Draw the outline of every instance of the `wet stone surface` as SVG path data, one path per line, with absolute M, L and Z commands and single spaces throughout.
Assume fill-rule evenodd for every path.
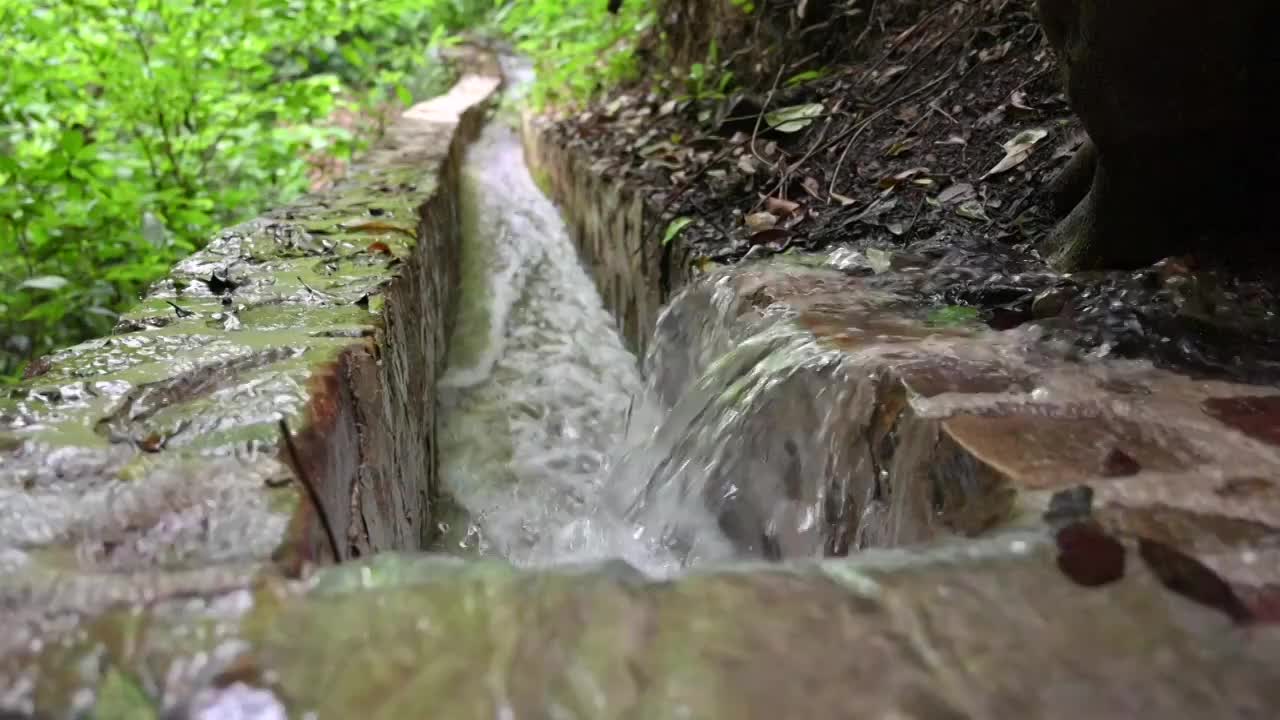
M 1270 592 L 1280 579 L 1280 498 L 1269 478 L 1280 477 L 1280 458 L 1270 417 L 1280 397 L 1273 388 L 1189 377 L 1131 360 L 1081 359 L 1028 327 L 995 332 L 975 317 L 944 318 L 916 291 L 929 266 L 873 273 L 850 261 L 850 251 L 840 250 L 817 258 L 785 256 L 715 272 L 678 295 L 661 321 L 648 364 L 651 395 L 670 417 L 624 461 L 620 474 L 640 489 L 631 515 L 655 543 L 677 548 L 691 562 L 742 556 L 779 559 L 819 556 L 937 541 L 960 542 L 1008 527 L 1045 527 L 1042 516 L 1054 494 L 1081 486 L 1092 488 L 1093 519 L 1108 533 L 1162 543 L 1187 554 L 1223 577 L 1242 596 Z M 727 555 L 704 542 L 705 528 L 671 511 L 685 497 L 699 497 L 735 549 Z
M 1022 718 L 1131 717 L 1135 707 L 1176 718 L 1265 717 L 1280 700 L 1276 658 L 1280 639 L 1274 626 L 1237 627 L 1222 613 L 1171 593 L 1135 557 L 1124 577 L 1100 587 L 1082 587 L 1058 571 L 1053 545 L 1043 534 L 1014 531 L 971 544 L 914 552 L 874 550 L 853 558 L 782 567 L 758 565 L 693 573 L 673 582 L 653 582 L 600 565 L 527 572 L 499 562 L 388 554 L 324 571 L 302 582 L 271 578 L 199 600 L 173 600 L 136 612 L 111 613 L 55 642 L 32 643 L 0 666 L 0 705 L 53 717 L 128 711 L 119 717 L 214 717 L 213 710 L 263 708 L 263 717 L 408 717 L 428 708 L 440 717 L 657 717 Z
M 360 462 L 386 463 L 386 457 L 371 457 L 371 420 L 394 393 L 375 362 L 386 342 L 388 318 L 418 317 L 417 324 L 443 323 L 443 304 L 433 315 L 403 305 L 406 284 L 425 300 L 447 293 L 457 274 L 444 247 L 455 240 L 449 219 L 451 168 L 498 81 L 492 77 L 467 76 L 451 93 L 415 107 L 392 127 L 383 141 L 335 187 L 218 234 L 204 249 L 181 262 L 120 322 L 115 334 L 66 349 L 37 364 L 28 380 L 0 395 L 0 624 L 9 629 L 52 622 L 65 612 L 92 612 L 116 604 L 208 592 L 245 579 L 271 560 L 322 560 L 328 553 L 314 517 L 277 452 L 282 417 L 297 435 L 307 470 L 353 553 L 374 544 L 359 519 Z M 410 371 L 424 377 L 434 373 L 443 349 L 407 343 L 386 354 L 407 355 Z M 417 530 L 375 539 L 385 547 L 418 547 Z

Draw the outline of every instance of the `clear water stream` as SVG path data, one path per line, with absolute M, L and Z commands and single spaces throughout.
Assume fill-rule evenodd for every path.
M 619 558 L 655 574 L 672 569 L 671 560 L 636 540 L 605 492 L 613 452 L 622 445 L 631 401 L 643 388 L 636 358 L 626 350 L 592 282 L 581 265 L 558 210 L 537 188 L 526 166 L 517 132 L 501 121 L 493 121 L 469 150 L 464 171 L 463 270 L 459 317 L 441 395 L 442 476 L 446 491 L 463 511 L 445 533 L 447 549 L 502 556 L 521 566 Z

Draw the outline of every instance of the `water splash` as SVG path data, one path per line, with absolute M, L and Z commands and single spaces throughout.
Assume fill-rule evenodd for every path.
M 469 150 L 464 177 L 462 308 L 446 374 L 442 381 L 442 478 L 452 500 L 466 511 L 465 528 L 449 528 L 448 543 L 527 565 L 621 557 L 653 572 L 662 572 L 669 563 L 634 542 L 616 514 L 601 506 L 609 454 L 623 434 L 631 399 L 642 386 L 636 360 L 624 347 L 613 322 L 581 265 L 556 208 L 539 192 L 523 161 L 522 148 L 514 131 L 495 121 Z

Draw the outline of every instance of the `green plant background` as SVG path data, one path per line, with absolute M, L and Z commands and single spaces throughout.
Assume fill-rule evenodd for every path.
M 435 51 L 465 35 L 499 36 L 535 61 L 539 75 L 532 102 L 573 105 L 637 73 L 637 50 L 655 24 L 655 0 L 626 0 L 611 14 L 606 0 L 47 0 L 0 0 L 0 143 L 0 383 L 16 381 L 26 363 L 54 349 L 110 332 L 117 318 L 175 261 L 201 247 L 214 232 L 307 191 L 316 158 L 345 161 L 376 139 L 384 119 L 399 107 L 445 90 L 453 78 Z M 661 83 L 675 96 L 694 101 L 722 97 L 730 82 L 712 57 L 697 67 L 676 71 Z

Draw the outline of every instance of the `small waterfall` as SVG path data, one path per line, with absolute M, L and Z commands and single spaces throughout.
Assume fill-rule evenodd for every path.
M 669 575 L 689 565 L 748 557 L 781 558 L 844 552 L 854 528 L 869 526 L 862 514 L 882 512 L 885 503 L 875 487 L 850 488 L 851 477 L 875 477 L 873 457 L 850 439 L 862 437 L 875 404 L 876 380 L 861 376 L 856 357 L 817 341 L 784 306 L 741 286 L 741 272 L 716 274 L 682 292 L 661 315 L 646 362 L 645 383 L 582 266 L 554 206 L 539 192 L 529 175 L 516 136 L 507 126 L 495 121 L 470 151 L 465 174 L 462 309 L 442 387 L 442 474 L 446 489 L 462 513 L 448 522 L 445 548 L 504 557 L 519 565 L 540 565 L 620 558 L 652 575 Z M 760 264 L 760 288 L 802 286 L 820 313 L 825 298 L 843 320 L 863 304 L 899 303 L 891 293 L 868 290 L 852 301 L 841 295 L 848 276 L 806 264 Z
M 468 153 L 464 175 L 461 306 L 441 398 L 442 479 L 455 511 L 443 513 L 443 550 L 501 556 L 519 565 L 564 564 L 619 558 L 655 577 L 670 575 L 691 565 L 754 558 L 813 557 L 929 539 L 948 508 L 985 508 L 987 488 L 961 462 L 937 480 L 936 420 L 906 413 L 880 418 L 878 408 L 901 407 L 904 401 L 883 402 L 886 345 L 927 354 L 932 363 L 960 352 L 1021 361 L 1025 347 L 1006 333 L 1000 342 L 974 338 L 973 332 L 925 326 L 920 309 L 893 280 L 843 272 L 858 260 L 854 251 L 754 263 L 710 275 L 679 293 L 659 319 L 642 376 L 581 264 L 558 211 L 533 183 L 514 130 L 495 120 Z
M 725 272 L 684 290 L 662 315 L 648 359 L 643 420 L 634 422 L 624 455 L 616 462 L 609 485 L 616 507 L 622 507 L 638 538 L 675 555 L 684 565 L 752 557 L 773 559 L 843 553 L 854 539 L 848 536 L 867 521 L 849 515 L 884 511 L 884 501 L 873 482 L 865 488 L 849 487 L 854 477 L 874 477 L 873 458 L 854 441 L 864 435 L 875 406 L 876 378 L 860 369 L 855 357 L 819 340 L 796 321 L 795 313 L 762 298 L 760 307 L 750 306 L 751 293 L 731 288 L 732 272 Z M 772 262 L 758 271 L 773 284 L 784 285 L 793 277 L 812 284 L 817 269 Z M 824 285 L 817 281 L 814 296 L 820 295 Z

